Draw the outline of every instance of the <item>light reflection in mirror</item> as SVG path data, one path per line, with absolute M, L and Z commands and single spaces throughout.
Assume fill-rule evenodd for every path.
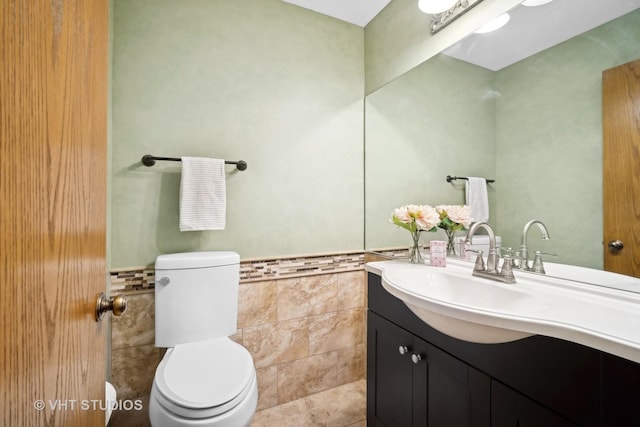
M 548 241 L 531 240 L 531 249 L 558 253 L 557 263 L 601 269 L 603 254 L 602 242 L 601 71 L 640 57 L 640 2 L 636 1 L 633 11 L 607 24 L 496 71 L 441 55 L 431 59 L 367 97 L 366 104 L 365 179 L 365 248 L 372 249 L 408 246 L 407 237 L 387 221 L 393 207 L 409 203 L 451 204 L 464 202 L 464 185 L 445 182 L 446 175 L 488 176 L 497 178 L 489 188 L 491 215 L 490 221 L 506 246 L 517 247 L 523 226 L 530 218 L 539 218 L 548 225 L 553 238 Z M 529 10 L 541 10 L 554 3 Z M 436 234 L 428 238 L 443 238 Z

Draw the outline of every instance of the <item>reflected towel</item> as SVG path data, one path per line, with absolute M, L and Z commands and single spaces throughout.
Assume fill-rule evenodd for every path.
M 489 207 L 487 187 L 485 178 L 473 177 L 468 177 L 466 184 L 466 204 L 471 207 L 472 212 L 473 222 L 485 222 L 489 220 Z
M 182 170 L 180 190 L 180 231 L 214 230 L 224 230 L 226 221 L 226 189 L 224 160 L 218 159 L 190 157 L 182 157 Z

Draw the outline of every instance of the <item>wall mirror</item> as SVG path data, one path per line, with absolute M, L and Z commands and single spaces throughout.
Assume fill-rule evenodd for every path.
M 603 264 L 602 224 L 602 71 L 640 58 L 640 1 L 557 0 L 537 7 L 514 7 L 511 24 L 518 24 L 521 11 L 533 14 L 528 30 L 516 38 L 505 27 L 493 33 L 471 36 L 406 73 L 368 96 L 365 105 L 365 246 L 367 250 L 406 247 L 410 238 L 408 233 L 388 222 L 393 208 L 409 203 L 442 204 L 464 203 L 464 181 L 445 182 L 446 175 L 487 177 L 497 180 L 489 186 L 490 221 L 505 246 L 518 248 L 524 223 L 536 217 L 547 225 L 551 239 L 544 242 L 534 227 L 529 234 L 529 249 L 557 253 L 557 257 L 548 261 L 601 269 Z M 590 8 L 602 18 L 602 22 L 575 34 L 566 34 L 561 42 L 529 51 L 529 41 L 545 39 L 541 35 L 553 31 L 566 32 L 569 22 L 584 20 L 583 8 Z M 504 63 L 500 54 L 513 50 L 522 57 Z M 440 231 L 427 238 L 444 238 Z

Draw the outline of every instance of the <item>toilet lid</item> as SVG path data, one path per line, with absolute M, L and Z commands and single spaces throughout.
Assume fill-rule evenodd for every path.
M 159 391 L 168 399 L 180 406 L 187 408 L 202 409 L 223 405 L 239 396 L 249 383 L 253 375 L 254 370 L 253 363 L 250 353 L 243 347 L 224 336 L 223 338 L 178 345 L 169 350 L 158 367 L 156 374 L 156 383 Z

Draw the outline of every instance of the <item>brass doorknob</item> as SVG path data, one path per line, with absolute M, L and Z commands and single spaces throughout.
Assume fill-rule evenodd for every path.
M 114 316 L 120 316 L 126 312 L 128 305 L 126 296 L 120 295 L 114 297 L 108 298 L 104 293 L 100 293 L 97 299 L 96 304 L 96 309 L 95 314 L 96 322 L 100 322 L 104 316 L 107 311 L 112 311 Z
M 621 251 L 624 247 L 624 245 L 622 241 L 618 240 L 613 240 L 608 243 L 608 247 L 611 252 L 617 252 Z

